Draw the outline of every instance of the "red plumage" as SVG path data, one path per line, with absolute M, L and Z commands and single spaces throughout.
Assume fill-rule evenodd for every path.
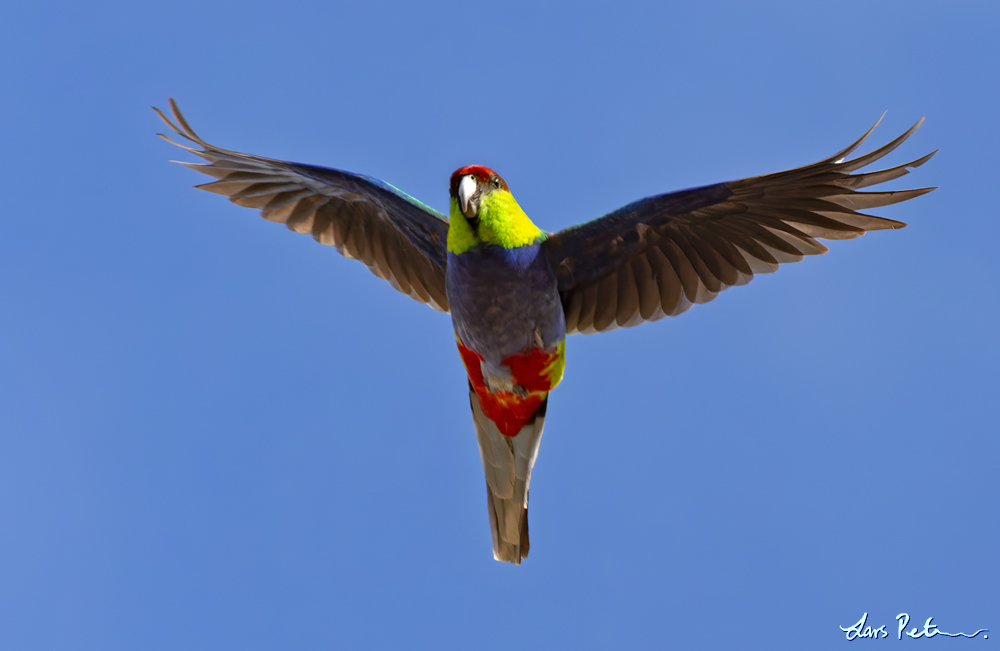
M 502 188 L 509 191 L 507 184 L 500 175 L 489 168 L 479 165 L 473 165 L 460 168 L 453 173 L 450 180 L 450 197 L 456 197 L 459 184 L 463 176 L 471 174 L 475 176 L 479 182 L 485 184 L 491 177 L 495 177 L 500 180 Z
M 506 391 L 492 392 L 487 386 L 483 376 L 481 364 L 483 357 L 458 342 L 458 347 L 470 381 L 485 415 L 496 424 L 500 432 L 505 436 L 512 437 L 517 435 L 536 413 L 545 397 L 552 388 L 550 369 L 559 356 L 558 352 L 548 353 L 538 347 L 525 352 L 512 355 L 503 360 L 502 364 L 510 369 L 513 381 L 528 392 L 527 397 Z

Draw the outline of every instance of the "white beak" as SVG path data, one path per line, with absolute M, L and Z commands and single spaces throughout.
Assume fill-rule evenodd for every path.
M 468 216 L 469 201 L 477 189 L 477 182 L 473 175 L 464 175 L 461 180 L 457 192 L 462 213 Z

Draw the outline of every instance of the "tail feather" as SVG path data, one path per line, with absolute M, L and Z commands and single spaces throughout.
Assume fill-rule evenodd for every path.
M 509 500 L 506 501 L 495 497 L 488 483 L 487 486 L 487 496 L 488 510 L 490 519 L 494 558 L 502 562 L 509 562 L 519 566 L 521 559 L 527 558 L 529 547 L 527 509 L 526 505 L 521 512 L 521 518 L 519 535 L 520 539 L 518 545 L 510 542 L 502 537 L 500 521 L 497 511 L 498 505 L 503 513 L 505 510 L 514 511 L 509 505 Z
M 470 401 L 486 479 L 488 509 L 492 535 L 494 556 L 498 560 L 519 565 L 521 560 L 527 557 L 529 549 L 527 506 L 531 471 L 537 454 L 543 429 L 547 402 L 547 394 L 537 411 L 516 436 L 510 437 L 503 435 L 494 422 L 485 416 L 474 391 L 470 385 Z

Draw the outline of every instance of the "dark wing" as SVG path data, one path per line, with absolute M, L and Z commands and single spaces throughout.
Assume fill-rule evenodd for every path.
M 729 286 L 747 284 L 755 274 L 774 272 L 781 263 L 799 261 L 806 255 L 825 253 L 828 249 L 814 238 L 834 240 L 856 238 L 868 231 L 904 227 L 905 223 L 861 214 L 857 210 L 883 206 L 914 198 L 936 188 L 880 192 L 856 192 L 862 188 L 897 178 L 928 161 L 934 153 L 898 167 L 862 174 L 851 173 L 885 156 L 906 139 L 923 123 L 923 119 L 894 141 L 866 155 L 844 161 L 870 134 L 875 126 L 851 146 L 820 162 L 788 171 L 650 197 L 625 206 L 598 219 L 551 235 L 545 242 L 548 257 L 556 273 L 566 317 L 566 332 L 597 333 L 680 314 L 696 303 L 706 303 Z
M 449 311 L 445 288 L 447 217 L 378 179 L 339 170 L 276 160 L 221 149 L 202 140 L 191 128 L 171 98 L 170 105 L 176 125 L 158 109 L 153 109 L 176 133 L 202 147 L 198 150 L 181 145 L 160 134 L 165 139 L 207 160 L 210 164 L 180 163 L 219 180 L 195 187 L 224 195 L 238 205 L 259 209 L 265 219 L 285 224 L 291 230 L 312 235 L 319 243 L 333 246 L 346 257 L 362 261 L 374 273 L 402 292 L 441 311 Z

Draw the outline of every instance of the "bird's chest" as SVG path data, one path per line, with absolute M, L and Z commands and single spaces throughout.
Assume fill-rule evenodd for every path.
M 483 356 L 487 362 L 498 364 L 506 357 L 538 347 L 546 349 L 556 345 L 565 336 L 565 324 L 555 276 L 548 264 L 540 243 L 511 250 L 489 245 L 479 245 L 459 255 L 449 254 L 446 282 L 450 309 L 456 334 L 465 346 Z

